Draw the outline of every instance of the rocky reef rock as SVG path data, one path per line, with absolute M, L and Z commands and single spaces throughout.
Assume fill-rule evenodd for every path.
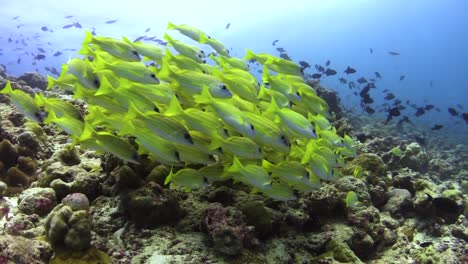
M 53 250 L 49 243 L 40 240 L 34 239 L 28 239 L 21 236 L 17 236 L 3 235 L 3 233 L 0 237 L 0 263 L 26 263 L 30 264 L 43 263 L 48 263 L 51 258 L 53 254 Z
M 38 88 L 41 90 L 45 90 L 47 87 L 47 79 L 43 76 L 38 73 L 32 72 L 27 72 L 29 73 L 25 73 L 17 78 L 19 80 L 20 80 L 24 81 L 27 85 L 32 87 L 34 88 Z
M 181 217 L 181 210 L 175 195 L 169 190 L 161 188 L 158 184 L 151 182 L 137 189 L 124 192 L 121 196 L 121 210 L 139 227 L 155 227 L 159 225 L 174 223 Z
M 70 250 L 83 251 L 91 247 L 91 225 L 88 214 L 88 211 L 84 210 L 80 210 L 74 211 L 71 207 L 61 204 L 55 208 L 48 216 L 45 223 L 46 235 L 47 239 L 51 242 L 54 247 L 64 247 Z
M 18 209 L 22 212 L 29 215 L 32 214 L 36 214 L 40 216 L 44 216 L 48 214 L 57 204 L 55 192 L 52 188 L 42 188 L 30 188 L 25 190 L 19 195 L 18 200 L 19 204 Z
M 245 225 L 242 219 L 242 213 L 232 206 L 224 207 L 219 203 L 211 203 L 208 207 L 203 223 L 213 243 L 214 248 L 218 251 L 227 255 L 231 255 L 232 256 L 240 254 L 243 249 L 251 247 L 258 244 L 258 241 L 255 236 L 254 231 L 254 227 Z

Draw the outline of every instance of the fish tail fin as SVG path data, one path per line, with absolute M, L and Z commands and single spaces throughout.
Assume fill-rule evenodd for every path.
M 270 78 L 270 73 L 268 68 L 264 65 L 262 69 L 262 81 L 263 83 L 268 82 L 269 82 Z
M 37 106 L 42 107 L 46 105 L 47 101 L 45 97 L 44 97 L 42 93 L 36 93 L 34 96 L 34 100 Z
M 244 60 L 250 61 L 248 60 L 256 59 L 256 56 L 254 52 L 253 54 L 253 51 L 249 49 L 246 50 L 246 55 L 244 56 Z
M 267 115 L 271 114 L 275 114 L 281 109 L 278 106 L 278 105 L 274 97 L 275 96 L 271 96 L 271 99 L 270 104 L 264 114 Z
M 78 54 L 83 55 L 92 55 L 96 54 L 92 51 L 89 45 L 91 43 L 94 41 L 94 37 L 92 34 L 89 30 L 86 30 L 85 33 L 85 38 L 83 42 L 82 41 L 82 46 L 80 50 L 79 49 Z
M 49 110 L 51 111 L 48 111 L 48 115 L 47 116 L 43 121 L 44 125 L 45 124 L 55 123 L 58 119 L 58 117 L 57 117 L 55 112 L 53 110 Z
M 173 96 L 170 101 L 168 107 L 164 113 L 164 115 L 171 116 L 178 116 L 182 114 L 183 114 L 183 109 L 180 104 L 176 96 Z
M 274 164 L 264 159 L 262 161 L 262 167 L 267 171 L 271 171 L 275 166 Z
M 3 94 L 11 94 L 13 93 L 13 89 L 12 89 L 10 81 L 7 81 L 7 82 L 4 88 L 0 90 L 0 93 Z
M 173 167 L 171 167 L 171 170 L 169 174 L 166 178 L 164 184 L 165 185 L 169 184 L 171 182 L 174 175 L 173 171 Z
M 200 33 L 200 38 L 199 43 L 204 44 L 205 44 L 209 42 L 209 37 L 204 33 Z
M 167 41 L 169 46 L 169 43 L 172 47 L 172 44 L 173 40 L 171 36 L 169 36 L 166 32 L 163 37 L 163 39 Z
M 84 141 L 92 138 L 96 135 L 96 131 L 93 128 L 89 123 L 85 121 L 84 124 L 83 132 L 82 133 L 78 139 L 78 141 Z
M 202 89 L 202 91 L 200 95 L 193 95 L 195 103 L 200 104 L 208 104 L 212 103 L 214 99 L 213 98 L 209 91 L 209 89 L 208 87 L 204 85 Z
M 127 37 L 123 36 L 122 39 L 123 42 L 128 44 L 132 46 L 133 46 L 133 42 L 129 39 Z
M 158 78 L 163 80 L 168 81 L 172 79 L 173 78 L 171 78 L 174 72 L 172 70 L 168 58 L 163 58 L 162 64 L 160 69 L 157 73 Z
M 175 29 L 178 27 L 176 25 L 169 21 L 168 20 L 168 24 L 166 30 L 170 30 Z
M 209 150 L 214 150 L 218 149 L 222 147 L 224 143 L 224 139 L 220 136 L 213 133 L 213 138 L 212 136 L 211 142 L 208 147 Z
M 234 156 L 233 158 L 233 162 L 231 166 L 226 170 L 229 172 L 237 172 L 242 171 L 240 170 L 244 167 L 240 161 L 237 157 L 238 156 Z
M 47 75 L 47 80 L 48 86 L 47 84 L 46 90 L 50 90 L 51 89 L 55 86 L 57 85 L 58 80 L 49 75 Z
M 131 122 L 132 120 L 139 119 L 139 117 L 141 117 L 145 115 L 132 103 L 130 103 L 129 108 L 127 114 L 126 113 L 123 119 L 123 122 Z

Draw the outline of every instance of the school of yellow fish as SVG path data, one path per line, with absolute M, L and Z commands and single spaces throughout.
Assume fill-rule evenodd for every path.
M 1 92 L 8 95 L 16 107 L 32 120 L 46 124 L 53 123 L 71 136 L 74 144 L 103 153 L 108 152 L 127 162 L 138 164 L 140 155 L 145 155 L 173 168 L 164 183 L 188 190 L 204 187 L 211 182 L 231 179 L 250 186 L 254 192 L 260 192 L 273 199 L 285 201 L 297 198 L 297 192 L 307 192 L 319 187 L 321 180 L 333 180 L 339 176 L 337 168 L 344 164 L 344 158 L 356 156 L 353 139 L 347 135 L 340 137 L 328 120 L 329 114 L 328 106 L 304 80 L 301 67 L 295 63 L 266 53 L 254 53 L 248 49 L 244 58 L 232 57 L 221 42 L 192 26 L 168 24 L 168 30 L 176 30 L 194 41 L 196 45 L 187 44 L 168 35 L 163 36 L 171 49 L 141 42 L 131 42 L 125 37 L 121 40 L 93 35 L 88 31 L 79 54 L 84 55 L 85 59 L 73 58 L 62 66 L 61 74 L 56 80 L 48 75 L 49 89 L 55 87 L 73 93 L 73 98 L 86 101 L 87 113 L 84 117 L 71 103 L 57 98 L 48 98 L 39 92 L 34 98 L 20 90 L 13 90 L 9 82 Z M 255 61 L 263 65 L 261 83 L 249 70 L 249 61 Z M 208 45 L 214 51 L 207 55 L 199 46 Z M 136 138 L 137 147 L 129 143 L 128 137 Z

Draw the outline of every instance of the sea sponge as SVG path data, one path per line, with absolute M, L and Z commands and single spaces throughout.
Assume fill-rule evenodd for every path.
M 5 168 L 9 168 L 13 166 L 17 163 L 18 156 L 18 148 L 15 146 L 9 141 L 5 139 L 3 139 L 0 143 L 0 160 L 3 164 Z

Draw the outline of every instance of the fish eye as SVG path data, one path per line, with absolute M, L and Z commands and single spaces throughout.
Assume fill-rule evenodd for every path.
M 229 50 L 226 49 L 227 54 L 229 54 Z
M 136 56 L 140 56 L 139 55 L 137 51 L 131 51 L 132 54 Z
M 310 175 L 309 171 L 306 170 L 305 177 L 308 179 L 310 179 Z
M 204 51 L 202 50 L 200 50 L 201 53 L 205 55 Z
M 262 153 L 262 148 L 260 146 L 258 149 L 259 154 L 260 153 Z
M 158 107 L 156 106 L 154 106 L 153 110 L 156 112 L 160 113 L 160 111 Z
M 222 84 L 221 87 L 222 90 L 227 90 L 227 88 L 225 84 Z
M 250 127 L 252 131 L 255 131 L 254 127 L 251 123 L 250 126 Z
M 270 83 L 269 82 L 265 82 L 263 83 L 267 89 L 268 88 L 270 87 Z
M 100 81 L 97 79 L 96 78 L 93 82 L 93 83 L 96 87 L 100 87 Z
M 208 39 L 211 39 L 211 36 L 207 35 Z
M 193 141 L 190 134 L 188 132 L 184 134 L 184 139 L 188 140 L 192 145 L 193 143 Z
M 206 71 L 202 70 L 202 73 L 205 74 L 206 74 Z
M 156 79 L 156 76 L 153 72 L 150 76 L 151 78 Z
M 221 153 L 223 153 L 223 151 L 222 147 L 218 147 L 217 150 Z
M 207 177 L 205 176 L 203 177 L 204 183 L 208 184 L 209 182 Z
M 176 152 L 174 153 L 177 160 L 180 161 L 180 155 L 178 151 L 174 151 Z

